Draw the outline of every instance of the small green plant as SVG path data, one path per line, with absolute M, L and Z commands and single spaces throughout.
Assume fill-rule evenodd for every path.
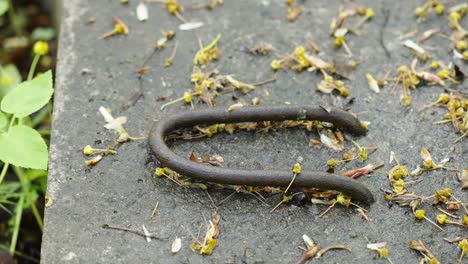
M 33 48 L 34 57 L 29 72 L 27 80 L 23 82 L 15 67 L 11 65 L 0 66 L 0 159 L 3 163 L 0 175 L 0 208 L 6 211 L 11 217 L 8 223 L 11 239 L 9 250 L 11 255 L 15 254 L 16 244 L 18 237 L 23 211 L 29 208 L 31 209 L 41 230 L 43 226 L 42 218 L 35 203 L 39 196 L 39 192 L 45 192 L 48 157 L 48 150 L 47 145 L 41 134 L 48 134 L 48 131 L 39 131 L 34 128 L 50 114 L 50 102 L 53 92 L 52 72 L 50 70 L 33 78 L 40 57 L 48 53 L 48 44 L 43 41 L 37 41 Z M 3 182 L 10 166 L 20 181 L 8 182 Z M 13 212 L 8 208 L 14 208 Z

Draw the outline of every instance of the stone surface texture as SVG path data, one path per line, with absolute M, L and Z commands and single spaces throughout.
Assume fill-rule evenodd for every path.
M 409 209 L 390 204 L 383 199 L 382 189 L 390 189 L 385 172 L 395 165 L 388 164 L 390 152 L 394 151 L 399 161 L 412 169 L 421 164 L 420 149 L 427 146 L 436 162 L 449 157 L 448 167 L 460 169 L 468 165 L 467 138 L 456 145 L 451 153 L 452 142 L 459 136 L 450 125 L 433 125 L 446 111 L 435 107 L 421 113 L 416 110 L 436 98 L 444 90 L 438 86 L 424 86 L 412 92 L 413 104 L 410 108 L 400 105 L 401 87 L 392 94 L 392 85 L 388 85 L 377 95 L 370 90 L 365 79 L 366 72 L 379 77 L 401 65 L 410 63 L 413 56 L 401 43 L 400 37 L 416 29 L 419 34 L 430 28 L 439 27 L 448 35 L 449 31 L 446 18 L 431 15 L 425 21 L 417 22 L 412 11 L 424 1 L 358 1 L 375 9 L 375 18 L 363 25 L 358 35 L 350 35 L 346 41 L 360 64 L 346 83 L 355 99 L 351 110 L 371 123 L 368 136 L 353 139 L 363 146 L 375 146 L 379 149 L 369 156 L 369 163 L 385 162 L 381 171 L 358 179 L 370 187 L 377 201 L 367 208 L 370 222 L 365 222 L 355 209 L 338 206 L 320 219 L 324 206 L 306 206 L 284 205 L 271 214 L 270 209 L 281 199 L 279 195 L 267 196 L 268 207 L 250 194 L 236 194 L 216 209 L 222 217 L 218 245 L 211 256 L 202 256 L 189 250 L 192 239 L 187 229 L 194 233 L 215 209 L 211 197 L 216 204 L 233 192 L 224 190 L 184 189 L 167 180 L 153 176 L 157 163 L 153 160 L 146 139 L 120 145 L 117 155 L 106 157 L 93 168 L 86 168 L 82 148 L 88 144 L 102 148 L 115 144 L 116 134 L 104 128 L 104 120 L 97 109 L 101 106 L 111 108 L 114 117 L 125 116 L 129 119 L 125 126 L 132 136 L 146 136 L 153 122 L 171 113 L 191 110 L 190 106 L 179 102 L 161 111 L 157 97 L 177 98 L 192 87 L 190 77 L 199 37 L 206 45 L 221 32 L 220 59 L 208 65 L 207 69 L 219 68 L 222 74 L 231 74 L 244 82 L 255 82 L 271 78 L 274 74 L 270 68 L 271 60 L 294 50 L 295 45 L 311 39 L 322 48 L 320 57 L 329 61 L 347 61 L 342 50 L 334 50 L 328 32 L 330 23 L 342 1 L 297 1 L 304 11 L 296 22 L 290 23 L 285 20 L 286 8 L 284 1 L 225 0 L 223 5 L 211 11 L 186 9 L 183 15 L 188 21 L 204 21 L 204 27 L 190 31 L 178 31 L 179 20 L 167 12 L 162 4 L 148 3 L 149 21 L 139 22 L 135 12 L 138 1 L 131 0 L 127 6 L 115 0 L 66 0 L 63 5 L 54 107 L 48 187 L 48 194 L 54 203 L 46 210 L 41 263 L 293 263 L 301 257 L 302 235 L 306 234 L 323 247 L 334 244 L 342 244 L 352 247 L 352 252 L 332 251 L 314 263 L 388 263 L 366 248 L 366 243 L 386 241 L 393 263 L 417 263 L 421 256 L 407 247 L 410 240 L 422 240 L 442 263 L 455 263 L 460 252 L 456 245 L 445 242 L 443 238 L 467 235 L 466 229 L 449 225 L 443 233 L 427 222 L 416 220 Z M 342 156 L 324 147 L 312 148 L 308 146 L 309 139 L 318 139 L 317 134 L 297 129 L 290 129 L 261 134 L 245 132 L 217 135 L 211 138 L 193 141 L 178 141 L 170 146 L 179 154 L 188 157 L 191 150 L 198 154 L 222 154 L 228 167 L 250 169 L 291 168 L 294 163 L 300 162 L 303 170 L 312 169 L 326 170 L 326 160 Z M 322 77 L 316 73 L 280 71 L 276 82 L 259 87 L 247 95 L 239 95 L 239 101 L 249 103 L 253 97 L 260 97 L 262 105 L 303 104 L 341 105 L 344 100 L 315 91 L 315 87 Z M 171 53 L 173 41 L 164 50 L 156 52 L 147 64 L 153 69 L 143 76 L 141 83 L 142 96 L 134 106 L 125 109 L 122 105 L 140 85 L 136 71 L 151 52 L 157 40 L 168 30 L 175 30 L 179 47 L 172 67 L 164 68 L 164 61 Z M 438 169 L 419 176 L 422 181 L 409 187 L 419 194 L 428 196 L 443 187 L 451 187 L 457 198 L 467 200 L 466 191 L 462 191 L 455 172 Z M 438 35 L 423 44 L 436 58 L 446 62 L 453 56 L 448 51 L 448 41 Z M 143 223 L 149 231 L 165 239 L 147 243 L 143 237 L 129 233 L 101 228 L 105 224 L 123 227 L 141 231 Z M 128 25 L 130 33 L 100 41 L 99 36 L 113 28 L 112 16 L 117 16 Z M 272 44 L 275 50 L 268 56 L 253 56 L 241 50 L 243 46 L 251 46 L 260 41 Z M 233 104 L 232 94 L 224 94 L 217 99 L 217 105 L 223 108 Z M 175 255 L 171 254 L 171 244 L 175 237 L 182 237 L 182 249 Z M 356 160 L 340 166 L 338 170 L 352 169 L 366 165 Z M 433 219 L 438 212 L 433 206 L 425 204 L 427 216 Z M 157 201 L 160 205 L 153 220 L 149 218 Z M 194 108 L 200 109 L 208 106 L 195 101 Z M 188 6 L 196 1 L 180 1 Z M 466 89 L 464 83 L 456 89 Z

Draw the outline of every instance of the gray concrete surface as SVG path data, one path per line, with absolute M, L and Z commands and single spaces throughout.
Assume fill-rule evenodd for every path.
M 106 157 L 94 168 L 87 170 L 81 150 L 86 144 L 103 147 L 112 144 L 116 136 L 102 127 L 104 121 L 98 110 L 100 105 L 112 108 L 114 116 L 128 116 L 126 128 L 133 135 L 147 135 L 152 122 L 169 113 L 190 110 L 189 106 L 177 104 L 160 111 L 161 102 L 154 101 L 157 96 L 178 97 L 192 86 L 189 79 L 193 57 L 198 48 L 197 37 L 201 37 L 206 44 L 219 33 L 223 34 L 220 44 L 221 58 L 208 68 L 219 67 L 224 74 L 233 74 L 241 80 L 251 82 L 267 79 L 273 75 L 268 64 L 277 56 L 293 50 L 295 45 L 311 38 L 322 47 L 325 59 L 341 58 L 332 48 L 328 30 L 331 18 L 336 15 L 340 1 L 298 1 L 305 11 L 295 23 L 285 22 L 285 1 L 225 1 L 224 5 L 214 10 L 188 10 L 183 14 L 186 19 L 205 22 L 200 29 L 186 32 L 176 31 L 180 45 L 172 68 L 161 67 L 171 48 L 157 53 L 148 64 L 154 70 L 144 76 L 142 89 L 143 97 L 132 107 L 125 109 L 121 106 L 139 84 L 134 70 L 140 66 L 163 30 L 176 30 L 180 22 L 158 4 L 149 4 L 150 17 L 147 22 L 139 22 L 135 14 L 136 0 L 125 6 L 114 0 L 88 1 L 69 0 L 64 2 L 55 94 L 48 194 L 53 200 L 53 205 L 46 209 L 41 263 L 293 263 L 301 256 L 302 235 L 307 234 L 321 246 L 343 244 L 352 247 L 352 252 L 332 251 L 313 263 L 388 263 L 366 248 L 368 242 L 387 241 L 393 263 L 416 263 L 420 256 L 408 248 L 408 241 L 422 239 L 442 263 L 455 263 L 459 252 L 456 245 L 444 242 L 442 238 L 468 234 L 460 227 L 448 226 L 443 233 L 427 222 L 415 220 L 408 209 L 389 205 L 383 198 L 380 188 L 389 188 L 385 173 L 376 173 L 358 180 L 369 186 L 377 200 L 368 209 L 371 222 L 364 222 L 354 210 L 338 207 L 323 218 L 317 216 L 326 208 L 314 206 L 283 206 L 273 213 L 269 211 L 279 200 L 278 196 L 268 197 L 269 208 L 250 195 L 238 194 L 218 208 L 222 217 L 218 245 L 212 256 L 201 256 L 188 249 L 192 241 L 186 229 L 196 232 L 197 228 L 214 209 L 206 193 L 195 189 L 183 189 L 168 181 L 154 177 L 155 166 L 145 140 L 123 144 L 115 156 Z M 412 60 L 410 52 L 402 46 L 399 36 L 416 29 L 420 32 L 438 25 L 449 33 L 445 17 L 430 16 L 426 21 L 417 24 L 412 14 L 415 7 L 424 1 L 358 1 L 372 7 L 376 13 L 375 19 L 364 25 L 359 36 L 349 36 L 348 44 L 361 63 L 347 83 L 355 100 L 352 112 L 364 112 L 360 118 L 372 122 L 368 135 L 354 140 L 365 146 L 378 146 L 378 151 L 369 156 L 369 162 L 385 162 L 387 171 L 390 151 L 394 151 L 401 162 L 413 169 L 422 162 L 419 153 L 422 146 L 428 147 L 436 161 L 446 157 L 457 135 L 450 125 L 433 126 L 432 122 L 439 120 L 445 110 L 433 109 L 420 113 L 414 110 L 435 99 L 442 89 L 432 85 L 413 91 L 413 107 L 405 108 L 399 104 L 400 90 L 392 95 L 388 86 L 378 96 L 370 91 L 364 76 L 368 71 L 378 77 Z M 173 144 L 176 153 L 187 156 L 192 148 L 199 154 L 221 154 L 227 166 L 239 168 L 288 168 L 301 159 L 303 169 L 326 169 L 325 160 L 340 156 L 325 148 L 309 149 L 307 140 L 318 136 L 298 130 L 287 130 L 267 134 L 237 133 L 233 135 L 218 135 L 213 138 Z M 258 88 L 251 93 L 239 98 L 247 103 L 255 96 L 261 97 L 262 104 L 335 104 L 333 97 L 315 92 L 315 86 L 321 79 L 317 74 L 280 72 L 278 81 Z M 468 196 L 461 189 L 454 172 L 434 171 L 420 176 L 423 181 L 409 188 L 422 195 L 430 195 L 440 187 L 451 187 L 456 196 L 465 200 Z M 103 223 L 139 230 L 143 223 L 151 232 L 169 239 L 148 243 L 140 236 L 102 228 Z M 447 62 L 451 55 L 447 53 L 448 40 L 435 36 L 424 45 L 437 58 Z M 118 36 L 102 42 L 98 37 L 113 27 L 112 16 L 117 16 L 129 25 L 129 36 Z M 467 139 L 456 145 L 447 167 L 462 168 L 468 165 Z M 274 45 L 274 52 L 266 57 L 254 57 L 239 50 L 242 45 L 254 45 L 258 40 Z M 170 253 L 171 242 L 177 236 L 182 237 L 182 248 L 176 256 Z M 231 192 L 210 190 L 210 196 L 218 203 Z M 218 106 L 227 106 L 233 103 L 229 94 L 218 98 Z M 149 218 L 157 200 L 160 206 L 154 221 Z M 425 205 L 428 216 L 434 218 L 437 211 L 429 205 Z M 362 165 L 356 161 L 345 165 L 339 169 L 355 168 Z M 208 107 L 197 102 L 195 107 L 199 109 Z M 91 17 L 97 20 L 92 25 L 87 22 Z M 391 54 L 386 55 L 382 42 Z M 383 11 L 389 14 L 387 23 Z

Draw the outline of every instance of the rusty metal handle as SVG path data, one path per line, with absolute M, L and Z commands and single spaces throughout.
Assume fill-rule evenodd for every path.
M 231 111 L 224 109 L 212 109 L 184 112 L 165 117 L 154 123 L 149 135 L 149 141 L 151 149 L 161 164 L 183 175 L 207 182 L 236 185 L 259 186 L 268 186 L 287 187 L 292 178 L 292 172 L 287 170 L 240 170 L 210 166 L 185 159 L 177 155 L 168 148 L 164 140 L 165 135 L 177 129 L 191 127 L 195 125 L 208 125 L 222 123 L 297 120 L 314 120 L 332 123 L 335 127 L 343 129 L 356 136 L 365 135 L 367 131 L 356 117 L 349 113 L 335 108 L 328 109 L 320 106 L 266 106 L 244 107 Z M 296 187 L 317 188 L 342 192 L 354 199 L 368 203 L 372 203 L 374 199 L 372 194 L 365 185 L 353 179 L 343 176 L 320 171 L 303 171 L 297 177 L 292 186 Z

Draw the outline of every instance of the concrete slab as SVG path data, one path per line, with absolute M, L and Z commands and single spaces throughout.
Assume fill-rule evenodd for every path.
M 207 43 L 219 33 L 223 34 L 220 44 L 221 58 L 209 68 L 219 67 L 224 74 L 233 74 L 241 80 L 251 82 L 267 79 L 273 76 L 269 64 L 276 56 L 292 51 L 296 44 L 311 38 L 322 47 L 326 60 L 341 59 L 333 49 L 328 31 L 331 18 L 336 15 L 340 1 L 298 1 L 305 11 L 294 24 L 285 22 L 285 1 L 225 1 L 224 5 L 212 11 L 187 9 L 183 14 L 186 19 L 206 23 L 198 30 L 182 32 L 176 30 L 181 21 L 167 13 L 161 4 L 149 4 L 150 19 L 145 22 L 138 22 L 135 12 L 138 1 L 131 1 L 127 7 L 114 0 L 96 1 L 67 0 L 64 4 L 57 72 L 48 194 L 53 200 L 52 206 L 46 209 L 41 263 L 292 263 L 301 256 L 302 234 L 307 234 L 321 246 L 340 244 L 352 246 L 353 252 L 333 251 L 315 263 L 387 263 L 365 247 L 368 242 L 387 241 L 393 263 L 417 262 L 420 256 L 407 247 L 409 240 L 422 239 L 442 263 L 455 263 L 459 252 L 455 244 L 444 242 L 441 238 L 468 235 L 461 227 L 448 226 L 443 233 L 425 221 L 416 221 L 408 209 L 389 205 L 383 198 L 380 188 L 389 188 L 386 175 L 378 173 L 360 179 L 375 195 L 377 202 L 368 208 L 371 222 L 364 222 L 354 210 L 338 207 L 323 218 L 317 216 L 326 208 L 314 206 L 283 206 L 273 213 L 269 211 L 278 202 L 279 196 L 268 197 L 269 208 L 250 195 L 237 194 L 217 209 L 222 217 L 218 245 L 213 255 L 204 257 L 190 251 L 191 240 L 186 228 L 195 233 L 198 227 L 215 209 L 205 191 L 181 188 L 170 182 L 154 176 L 155 164 L 151 158 L 146 140 L 122 144 L 117 155 L 107 157 L 91 170 L 86 169 L 81 149 L 88 144 L 104 147 L 112 143 L 116 136 L 103 128 L 103 119 L 98 111 L 99 105 L 112 108 L 114 116 L 128 116 L 126 128 L 133 135 L 147 135 L 152 122 L 170 113 L 190 110 L 189 106 L 177 104 L 160 111 L 161 102 L 155 100 L 156 96 L 178 97 L 191 87 L 190 78 L 193 57 L 198 48 L 197 36 Z M 390 151 L 394 151 L 401 162 L 414 169 L 421 161 L 419 154 L 421 147 L 428 147 L 436 161 L 449 155 L 451 168 L 464 168 L 468 163 L 467 140 L 458 143 L 450 154 L 453 140 L 458 136 L 450 125 L 431 125 L 445 112 L 438 108 L 419 113 L 415 110 L 436 98 L 443 89 L 433 86 L 423 87 L 413 92 L 413 107 L 402 107 L 399 102 L 400 91 L 393 93 L 388 86 L 378 96 L 370 91 L 364 76 L 368 72 L 378 76 L 401 65 L 410 63 L 412 56 L 401 44 L 400 36 L 417 29 L 420 33 L 427 29 L 437 26 L 449 33 L 446 18 L 433 16 L 421 23 L 414 22 L 413 11 L 419 1 L 358 1 L 372 7 L 376 13 L 375 19 L 363 26 L 361 35 L 349 37 L 348 44 L 361 63 L 347 83 L 355 100 L 352 112 L 364 112 L 360 118 L 371 122 L 368 136 L 356 139 L 362 146 L 378 146 L 378 151 L 369 156 L 369 162 L 385 162 L 387 171 Z M 227 166 L 235 168 L 288 168 L 300 160 L 303 169 L 326 169 L 325 161 L 339 155 L 324 148 L 310 149 L 307 141 L 318 136 L 297 129 L 264 134 L 238 133 L 194 141 L 173 143 L 176 153 L 187 156 L 192 148 L 199 154 L 221 154 Z M 258 88 L 239 99 L 248 102 L 255 96 L 261 97 L 262 104 L 334 104 L 333 96 L 316 93 L 315 88 L 321 77 L 306 72 L 298 74 L 289 71 L 280 73 L 276 82 Z M 122 104 L 139 84 L 135 71 L 150 52 L 163 30 L 175 30 L 180 45 L 172 67 L 163 68 L 164 60 L 170 53 L 170 48 L 155 54 L 148 64 L 153 70 L 143 76 L 142 97 L 132 108 L 124 109 Z M 467 196 L 457 181 L 455 173 L 448 171 L 434 171 L 420 176 L 423 181 L 410 188 L 422 195 L 430 195 L 439 188 L 451 187 L 456 197 L 466 200 Z M 169 239 L 147 243 L 141 236 L 102 228 L 104 223 L 139 230 L 143 223 L 151 232 Z M 265 57 L 254 57 L 239 50 L 242 45 L 254 45 L 258 40 L 274 45 L 274 53 Z M 118 36 L 102 42 L 99 37 L 113 27 L 112 16 L 117 16 L 130 26 L 129 36 Z M 437 58 L 447 62 L 451 55 L 447 53 L 448 40 L 436 36 L 425 45 Z M 175 236 L 182 237 L 182 249 L 175 256 L 169 251 Z M 218 202 L 228 196 L 231 192 L 210 190 L 211 197 Z M 233 103 L 230 95 L 224 95 L 217 100 L 219 106 L 227 106 Z M 438 210 L 424 205 L 429 217 L 434 218 Z M 357 161 L 346 164 L 342 169 L 356 168 L 363 165 Z M 154 220 L 150 216 L 157 200 L 160 206 Z M 208 107 L 196 102 L 196 109 Z M 87 23 L 93 17 L 96 23 Z

